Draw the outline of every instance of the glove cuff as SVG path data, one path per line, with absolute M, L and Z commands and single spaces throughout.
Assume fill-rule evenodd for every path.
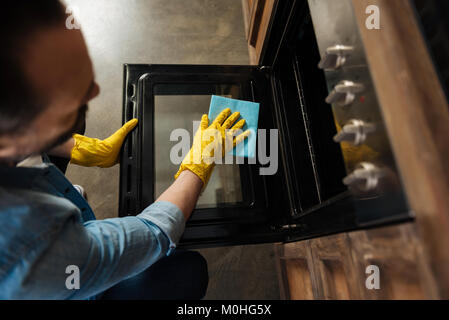
M 178 171 L 173 178 L 177 179 L 181 173 L 182 172 L 186 170 L 190 171 L 199 177 L 203 183 L 202 191 L 207 185 L 213 170 L 214 166 L 214 164 L 208 165 L 208 167 L 199 167 L 196 165 L 186 165 L 182 163 L 181 164 Z

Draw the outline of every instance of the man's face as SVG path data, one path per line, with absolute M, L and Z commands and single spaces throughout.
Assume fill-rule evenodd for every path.
M 69 139 L 76 129 L 83 122 L 88 102 L 99 94 L 99 86 L 95 83 L 92 65 L 82 34 L 79 30 L 67 30 L 61 22 L 61 26 L 44 29 L 33 35 L 26 45 L 23 62 L 25 73 L 35 92 L 43 97 L 48 103 L 46 108 L 23 130 L 19 133 L 0 137 L 0 159 L 6 159 L 17 161 L 33 154 L 38 154 Z

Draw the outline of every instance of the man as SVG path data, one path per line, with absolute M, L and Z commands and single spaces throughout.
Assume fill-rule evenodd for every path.
M 1 4 L 0 17 L 0 38 L 3 43 L 0 59 L 2 83 L 0 87 L 0 299 L 84 299 L 92 297 L 106 299 L 198 299 L 204 296 L 207 286 L 207 267 L 204 259 L 198 253 L 176 250 L 176 244 L 202 190 L 207 184 L 214 166 L 203 154 L 223 156 L 229 149 L 227 141 L 244 125 L 244 120 L 237 121 L 240 114 L 224 110 L 210 125 L 207 115 L 203 116 L 191 150 L 184 160 L 175 176 L 175 181 L 155 202 L 136 217 L 115 218 L 97 221 L 85 199 L 52 163 L 46 153 L 83 166 L 109 167 L 117 163 L 120 149 L 125 137 L 137 124 L 137 119 L 132 120 L 106 140 L 94 139 L 73 133 L 82 131 L 88 102 L 99 94 L 99 88 L 95 81 L 91 62 L 81 32 L 65 28 L 65 8 L 56 0 L 20 1 L 11 4 Z M 250 132 L 245 132 L 232 141 L 231 148 L 243 140 Z

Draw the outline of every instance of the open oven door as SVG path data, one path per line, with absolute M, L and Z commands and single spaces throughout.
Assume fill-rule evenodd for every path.
M 120 201 L 119 208 L 121 216 L 138 214 L 155 200 L 173 181 L 173 177 L 180 164 L 171 162 L 170 157 L 171 148 L 179 141 L 170 141 L 170 136 L 175 129 L 181 128 L 189 131 L 193 138 L 193 121 L 201 120 L 201 115 L 208 112 L 211 95 L 219 95 L 242 100 L 260 102 L 259 121 L 259 128 L 268 129 L 276 129 L 274 108 L 269 70 L 257 67 L 247 66 L 161 65 L 125 65 L 125 82 L 123 122 L 135 117 L 139 119 L 139 125 L 128 137 L 123 150 L 121 160 Z M 257 162 L 251 165 L 246 158 L 243 164 L 220 164 L 216 166 L 208 186 L 199 199 L 197 206 L 187 224 L 181 245 L 200 246 L 281 241 L 285 239 L 285 229 L 275 227 L 287 224 L 291 214 L 288 195 L 288 189 L 281 161 L 275 158 L 276 163 L 265 164 L 278 166 L 275 175 L 261 175 L 259 171 L 262 166 Z
M 179 165 L 170 160 L 171 149 L 179 140 L 171 138 L 172 131 L 179 128 L 188 130 L 192 138 L 194 132 L 193 121 L 198 121 L 208 111 L 211 95 L 217 95 L 260 103 L 259 118 L 259 129 L 266 129 L 265 136 L 258 136 L 258 144 L 264 139 L 267 144 L 265 158 L 272 156 L 269 163 L 260 164 L 260 154 L 254 164 L 247 159 L 242 164 L 227 164 L 217 165 L 209 183 L 186 226 L 185 232 L 180 242 L 180 247 L 200 247 L 298 240 L 410 219 L 404 200 L 388 199 L 388 196 L 360 199 L 354 197 L 341 182 L 346 173 L 339 145 L 331 140 L 336 131 L 330 108 L 316 106 L 322 102 L 321 95 L 326 94 L 325 81 L 318 81 L 309 87 L 294 79 L 303 73 L 307 75 L 307 70 L 296 64 L 295 68 L 280 68 L 274 71 L 267 67 L 245 66 L 167 65 L 125 65 L 123 117 L 123 123 L 135 117 L 139 119 L 139 125 L 127 138 L 121 154 L 119 216 L 137 215 L 152 203 L 172 182 Z M 274 129 L 277 133 L 277 144 L 270 143 L 269 133 Z M 261 174 L 261 168 L 274 166 L 273 174 L 267 175 Z M 317 90 L 317 83 L 322 83 L 323 91 Z

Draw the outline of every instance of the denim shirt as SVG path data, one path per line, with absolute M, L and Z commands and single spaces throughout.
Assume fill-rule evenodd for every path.
M 184 216 L 177 206 L 169 202 L 155 202 L 136 216 L 96 220 L 91 208 L 81 195 L 57 168 L 48 162 L 31 168 L 19 167 L 10 168 L 0 167 L 0 299 L 84 299 L 93 297 L 121 281 L 140 273 L 161 258 L 171 253 L 182 235 L 185 225 Z M 77 270 L 79 270 L 79 289 L 75 286 Z

